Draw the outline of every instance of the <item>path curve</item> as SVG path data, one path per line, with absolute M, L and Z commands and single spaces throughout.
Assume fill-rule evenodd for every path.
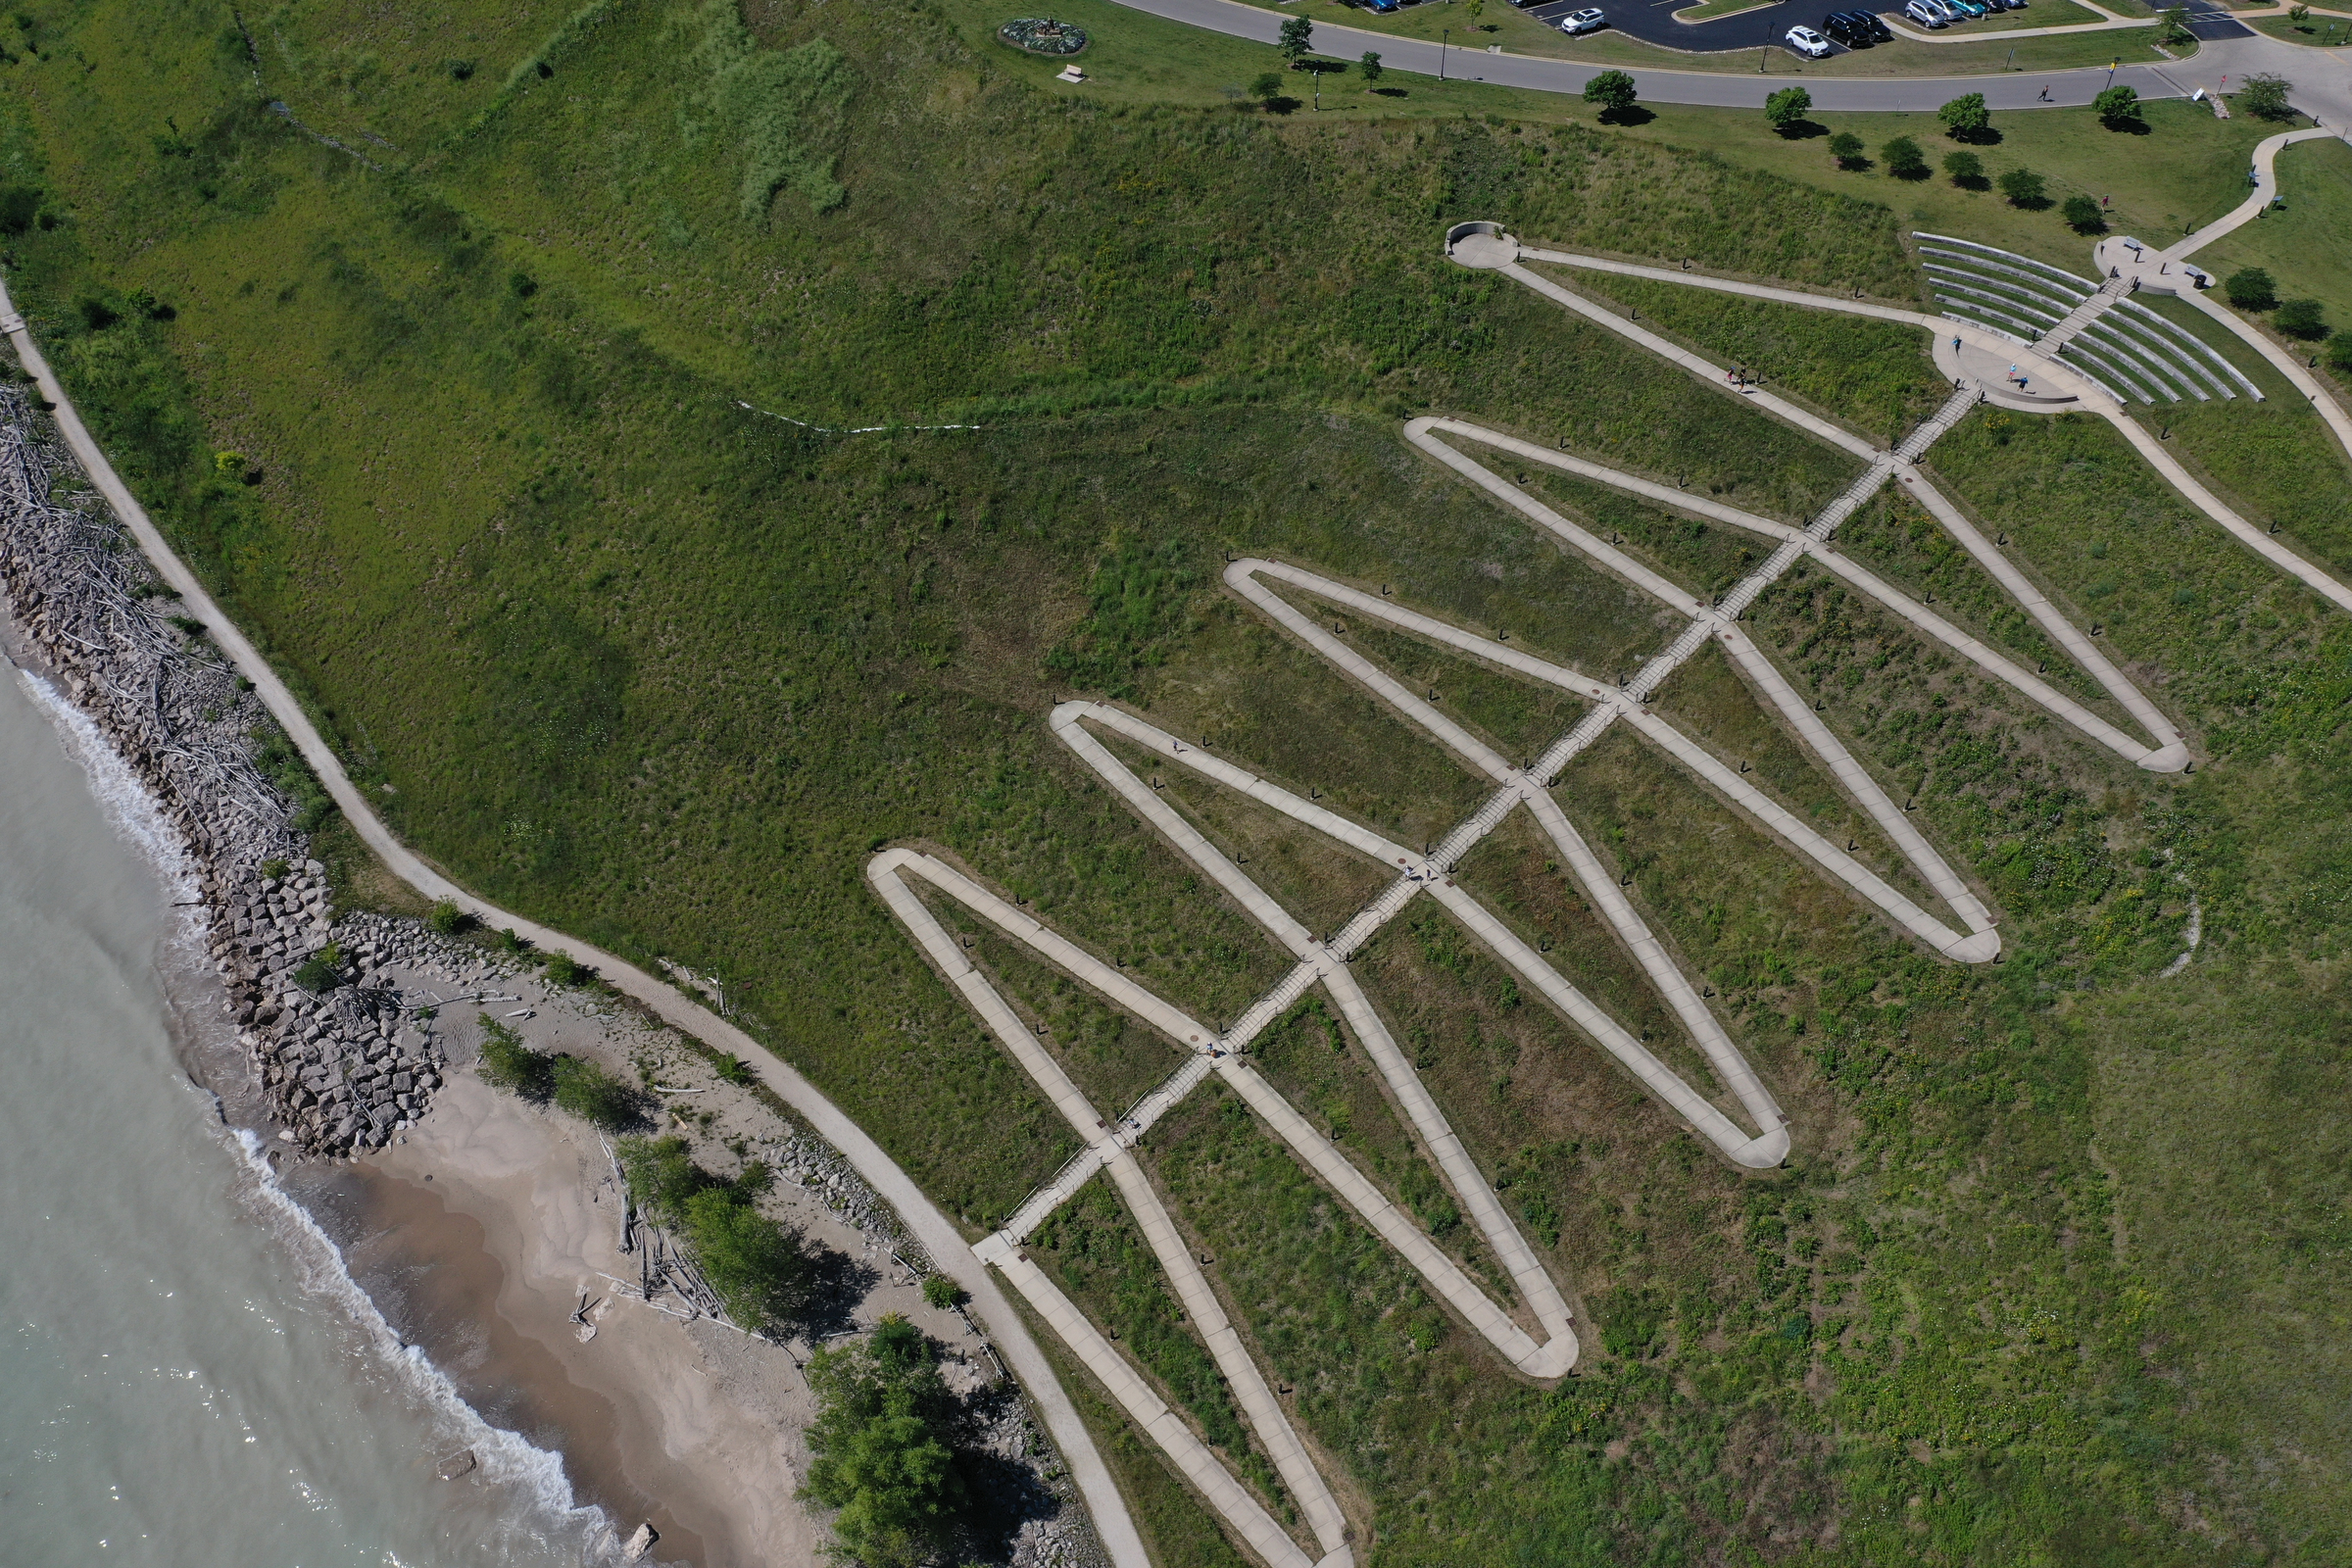
M 61 433 L 92 483 L 130 530 L 148 560 L 262 699 L 355 829 L 393 873 L 427 898 L 450 901 L 489 925 L 510 927 L 542 949 L 564 954 L 648 1007 L 666 1024 L 759 1065 L 768 1085 L 850 1161 L 858 1174 L 897 1210 L 937 1266 L 964 1289 L 994 1341 L 1045 1419 L 1077 1482 L 1103 1545 L 1119 1568 L 1150 1568 L 1150 1560 L 1126 1505 L 1054 1371 L 991 1275 L 950 1220 L 863 1129 L 774 1052 L 669 985 L 612 954 L 496 906 L 458 885 L 399 841 L 380 820 L 279 676 L 181 562 L 112 466 L 50 369 L 0 279 L 0 323 L 53 410 Z
M 1818 112 L 1929 111 L 1961 94 L 1981 91 L 1994 111 L 2087 106 L 2111 78 L 2106 68 L 2082 67 L 2044 73 L 2011 72 L 1987 74 L 1922 77 L 1803 77 Z M 1346 58 L 1376 51 L 1389 71 L 1575 95 L 1593 74 L 1615 68 L 1561 59 L 1460 48 L 1316 20 L 1314 37 L 1318 53 Z M 1768 93 L 1792 83 L 1789 75 L 1638 69 L 1631 72 L 1643 102 L 1760 110 Z M 1229 0 L 1115 0 L 1118 4 L 1180 24 L 1270 45 L 1276 44 L 1285 15 Z M 2113 82 L 2133 87 L 2142 99 L 2186 98 L 2191 92 L 2157 65 L 2130 65 L 2113 74 Z M 2198 58 L 2201 69 L 2228 43 L 2208 44 Z M 2221 69 L 2234 74 L 2237 68 L 2225 62 Z

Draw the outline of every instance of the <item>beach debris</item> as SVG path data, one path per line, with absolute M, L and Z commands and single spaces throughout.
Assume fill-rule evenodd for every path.
M 436 1468 L 437 1477 L 443 1481 L 454 1481 L 460 1479 L 475 1470 L 478 1464 L 476 1454 L 469 1448 L 441 1459 Z
M 650 1523 L 641 1523 L 622 1547 L 622 1559 L 626 1564 L 641 1561 L 660 1538 Z

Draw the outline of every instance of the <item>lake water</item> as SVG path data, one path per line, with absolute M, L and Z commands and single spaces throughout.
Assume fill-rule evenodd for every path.
M 194 894 L 137 786 L 77 715 L 0 661 L 0 1560 L 13 1565 L 220 1563 L 252 1568 L 419 1565 L 572 1566 L 610 1553 L 603 1515 L 575 1507 L 556 1457 L 483 1425 L 423 1359 L 405 1350 L 345 1274 L 336 1250 L 278 1188 L 260 1143 L 224 1125 L 220 1102 L 191 1076 L 225 1072 L 236 1052 L 216 1007 L 175 1028 L 172 999 L 195 996 L 202 965 L 172 905 Z M 463 1481 L 438 1480 L 437 1461 L 471 1448 L 481 1467 Z

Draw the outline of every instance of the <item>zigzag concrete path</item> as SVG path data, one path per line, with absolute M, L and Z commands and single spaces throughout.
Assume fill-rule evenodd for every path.
M 686 1034 L 758 1065 L 765 1082 L 847 1158 L 870 1187 L 896 1209 L 936 1266 L 969 1293 L 977 1316 L 1042 1416 L 1077 1482 L 1103 1546 L 1119 1568 L 1150 1568 L 1150 1560 L 1124 1501 L 1059 1381 L 1023 1322 L 958 1231 L 870 1136 L 793 1067 L 760 1042 L 660 979 L 598 948 L 491 904 L 465 889 L 399 841 L 382 822 L 279 676 L 175 554 L 112 466 L 48 367 L 0 280 L 0 324 L 47 401 L 70 450 L 155 567 L 236 668 L 246 677 L 360 836 L 394 874 L 428 899 L 450 901 L 490 925 L 512 928 L 543 950 L 566 955 Z

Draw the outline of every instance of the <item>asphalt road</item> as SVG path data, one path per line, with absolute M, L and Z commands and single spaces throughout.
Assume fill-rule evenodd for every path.
M 2133 87 L 2143 99 L 2179 98 L 2255 71 L 2278 72 L 2296 85 L 2295 103 L 2333 123 L 2352 119 L 2345 66 L 2323 51 L 2278 43 L 2219 15 L 2218 0 L 2188 0 L 2194 26 L 2213 38 L 2193 60 L 2172 65 L 2127 65 L 2112 74 L 2100 67 L 1989 74 L 1886 78 L 1806 76 L 1816 111 L 1929 111 L 1964 93 L 1981 92 L 1995 111 L 2085 106 L 2110 82 Z M 1574 95 L 1601 67 L 1560 60 L 1452 47 L 1372 31 L 1314 17 L 1316 52 L 1344 59 L 1376 50 L 1391 71 Z M 1641 98 L 1646 102 L 1732 108 L 1760 108 L 1770 90 L 1790 84 L 1788 76 L 1643 69 L 1633 72 Z M 1273 45 L 1286 14 L 1225 0 L 1117 0 L 1119 4 L 1190 25 Z M 1773 39 L 1800 20 L 1813 25 L 1836 0 L 1784 0 L 1770 9 L 1694 27 L 1670 22 L 1671 4 L 1652 7 L 1647 0 L 1600 0 L 1613 22 L 1629 16 L 1628 5 L 1655 12 L 1655 25 L 1692 34 L 1737 24 L 1762 29 Z M 1628 21 L 1628 33 L 1650 23 Z

